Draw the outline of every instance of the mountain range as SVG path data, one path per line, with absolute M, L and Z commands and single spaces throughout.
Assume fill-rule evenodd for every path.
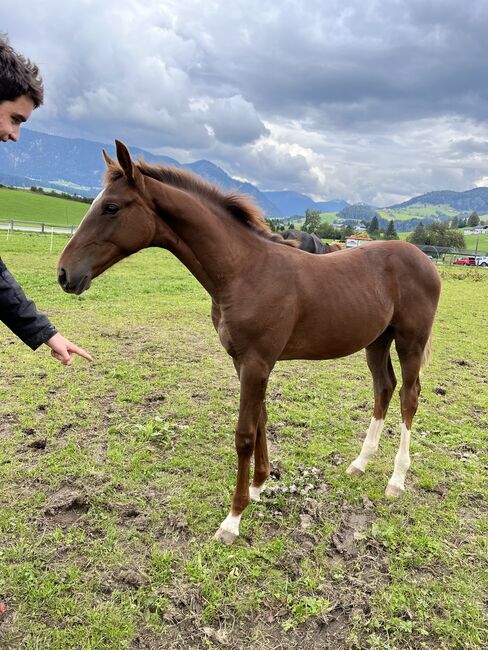
M 9 142 L 0 147 L 0 184 L 27 187 L 37 186 L 87 197 L 95 197 L 101 189 L 105 165 L 100 153 L 104 147 L 110 156 L 115 157 L 115 145 L 51 135 L 23 128 L 19 143 Z M 289 219 L 304 214 L 307 209 L 336 213 L 351 205 L 342 199 L 318 202 L 304 194 L 293 191 L 261 191 L 254 185 L 232 177 L 221 168 L 208 160 L 200 160 L 190 163 L 181 163 L 175 159 L 164 155 L 156 155 L 131 145 L 130 150 L 135 158 L 142 157 L 149 163 L 173 165 L 191 170 L 226 191 L 235 190 L 252 196 L 268 217 Z M 399 211 L 416 206 L 448 206 L 461 212 L 476 211 L 481 214 L 488 214 L 488 187 L 480 187 L 462 192 L 448 190 L 429 192 L 388 208 Z M 350 206 L 358 211 L 363 205 Z M 370 211 L 372 206 L 366 206 Z
M 451 190 L 433 191 L 413 198 L 397 205 L 389 206 L 392 209 L 398 209 L 407 208 L 416 205 L 445 205 L 461 212 L 466 211 L 476 211 L 482 213 L 488 212 L 488 187 L 479 187 L 461 192 Z
M 21 137 L 18 143 L 8 142 L 0 148 L 0 184 L 24 187 L 37 186 L 87 197 L 95 197 L 101 189 L 105 166 L 101 154 L 103 147 L 111 157 L 115 157 L 114 145 L 106 144 L 80 139 L 74 139 L 51 135 L 23 128 Z M 260 191 L 256 186 L 231 177 L 222 169 L 208 160 L 200 160 L 191 163 L 183 164 L 172 158 L 162 155 L 156 155 L 136 147 L 130 146 L 131 153 L 135 158 L 142 157 L 149 163 L 173 165 L 191 170 L 226 191 L 235 190 L 252 196 L 268 217 L 288 218 L 298 215 L 303 215 L 306 209 L 335 212 L 348 205 L 346 201 L 339 199 L 327 202 L 316 202 L 306 195 L 291 191 L 273 192 Z

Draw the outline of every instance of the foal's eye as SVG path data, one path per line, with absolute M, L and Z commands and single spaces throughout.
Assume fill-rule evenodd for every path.
M 117 205 L 113 204 L 106 204 L 103 211 L 105 214 L 114 215 L 118 212 L 119 208 Z

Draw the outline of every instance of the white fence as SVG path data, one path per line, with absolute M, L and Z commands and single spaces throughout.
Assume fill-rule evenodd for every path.
M 77 225 L 67 225 L 65 226 L 27 221 L 11 220 L 9 221 L 0 221 L 0 231 L 6 232 L 6 238 L 8 241 L 10 233 L 18 232 L 29 233 L 36 233 L 49 235 L 50 239 L 49 247 L 52 254 L 53 250 L 53 245 L 54 235 L 57 234 L 65 235 L 71 237 L 77 228 Z
M 0 221 L 0 230 L 7 231 L 33 232 L 49 234 L 64 234 L 72 236 L 78 226 L 74 225 L 66 225 L 66 226 L 28 221 L 10 220 L 8 221 Z

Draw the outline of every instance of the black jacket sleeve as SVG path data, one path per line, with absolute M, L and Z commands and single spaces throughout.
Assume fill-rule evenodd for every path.
M 0 320 L 26 344 L 34 350 L 51 338 L 57 331 L 47 317 L 37 309 L 33 301 L 27 298 L 23 290 L 8 270 L 3 261 L 0 258 Z

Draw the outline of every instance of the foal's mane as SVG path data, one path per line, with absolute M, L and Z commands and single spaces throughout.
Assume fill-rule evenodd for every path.
M 296 247 L 298 242 L 283 239 L 279 234 L 274 233 L 264 220 L 262 211 L 254 202 L 252 198 L 235 192 L 225 192 L 192 172 L 188 170 L 170 166 L 160 165 L 151 165 L 143 160 L 139 160 L 134 163 L 141 173 L 163 183 L 179 188 L 221 207 L 242 223 L 267 239 L 290 246 Z M 107 169 L 105 179 L 106 185 L 124 176 L 122 169 L 117 163 L 113 163 Z

